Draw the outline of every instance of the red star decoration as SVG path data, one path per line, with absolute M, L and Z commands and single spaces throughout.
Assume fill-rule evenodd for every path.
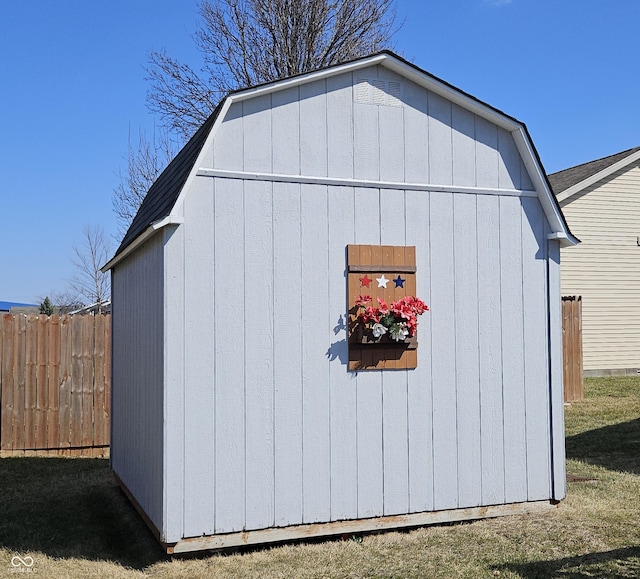
M 366 276 L 359 278 L 362 287 L 370 287 L 370 284 L 373 280 L 369 278 L 367 274 L 364 275 Z

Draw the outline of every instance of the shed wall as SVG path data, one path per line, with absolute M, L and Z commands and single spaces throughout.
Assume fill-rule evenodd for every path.
M 114 471 L 123 482 L 158 529 L 163 529 L 163 386 L 163 252 L 162 235 L 158 234 L 112 270 L 112 334 L 113 338 L 112 391 L 111 464 Z
M 640 187 L 640 164 L 625 167 L 603 181 L 595 184 L 560 203 L 572 230 L 581 241 L 579 246 L 562 251 L 562 295 L 581 295 L 583 299 L 583 366 L 585 370 L 640 369 L 640 303 L 637 289 L 640 285 L 640 274 L 638 238 L 640 234 L 640 214 L 637 210 Z
M 536 198 L 277 183 L 198 177 L 185 203 L 185 312 L 194 312 L 194 322 L 185 316 L 185 407 L 184 484 L 184 537 L 270 527 L 552 498 L 548 337 L 547 226 Z M 421 320 L 417 370 L 351 373 L 347 371 L 345 248 L 348 243 L 416 245 L 419 294 L 432 308 Z

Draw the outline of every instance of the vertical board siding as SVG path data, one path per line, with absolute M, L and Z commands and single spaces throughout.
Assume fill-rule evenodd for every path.
M 300 140 L 300 111 L 299 92 L 298 87 L 289 89 L 272 94 L 272 109 L 271 113 L 272 137 L 273 172 L 277 174 L 300 174 L 300 157 L 298 144 Z
M 499 164 L 498 183 L 499 187 L 504 188 L 521 188 L 521 159 L 514 140 L 511 134 L 504 129 L 498 127 L 498 148 L 499 152 L 498 159 Z
M 456 357 L 456 344 L 455 323 L 452 318 L 455 307 L 454 296 L 455 296 L 453 218 L 453 195 L 441 193 L 431 193 L 430 198 L 430 240 L 431 292 L 430 315 L 432 327 L 432 380 L 433 388 L 432 401 L 434 510 L 458 508 L 458 496 L 457 483 L 459 479 L 458 466 L 457 431 L 458 417 L 456 383 L 456 366 L 459 362 Z
M 498 127 L 483 118 L 476 117 L 476 158 L 477 162 L 476 173 L 476 183 L 478 187 L 497 188 L 499 183 L 499 166 L 498 143 Z
M 225 338 L 215 340 L 214 366 L 215 400 L 215 445 L 213 449 L 215 466 L 215 493 L 216 533 L 238 532 L 245 528 L 245 449 L 246 445 L 245 418 L 245 367 L 244 338 L 242 330 L 245 326 L 245 274 L 242 266 L 245 253 L 244 194 L 242 181 L 228 180 L 215 180 L 214 227 L 215 236 L 213 261 L 215 265 L 214 280 L 214 334 Z
M 112 286 L 113 306 L 112 319 L 114 340 L 113 345 L 113 388 L 111 466 L 159 530 L 163 528 L 163 298 L 163 252 L 162 235 L 156 235 L 133 254 L 127 261 L 120 264 L 112 271 Z M 77 364 L 72 352 L 68 357 L 71 361 L 73 371 Z M 75 388 L 67 389 L 73 399 Z
M 505 501 L 510 502 L 519 502 L 527 500 L 526 412 L 524 342 L 523 291 L 522 208 L 519 198 L 500 198 L 500 255 L 501 271 L 500 275 L 502 318 L 501 345 L 502 355 L 503 410 L 504 414 L 503 435 L 504 442 L 505 486 Z
M 429 126 L 428 138 L 429 142 L 429 182 L 434 184 L 447 185 L 453 185 L 452 119 L 452 106 L 451 102 L 433 93 L 428 93 L 428 104 Z
M 301 231 L 302 281 L 304 288 L 301 324 L 303 328 L 301 360 L 303 387 L 302 423 L 303 433 L 303 522 L 308 523 L 330 520 L 330 404 L 329 371 L 326 354 L 328 348 L 326 329 L 331 323 L 328 310 L 328 279 L 329 275 L 328 250 L 328 199 L 326 186 L 308 185 L 303 187 L 301 195 Z
M 354 178 L 359 179 L 380 180 L 380 175 L 379 164 L 380 152 L 378 107 L 365 104 L 355 103 L 353 112 L 354 134 Z
M 301 174 L 306 175 L 327 176 L 327 152 L 328 148 L 327 135 L 327 93 L 325 80 L 322 80 L 300 86 L 300 134 L 299 149 Z
M 408 414 L 407 418 L 408 438 L 408 472 L 409 512 L 417 512 L 433 510 L 433 447 L 432 388 L 432 350 L 433 328 L 431 316 L 429 312 L 422 316 L 419 327 L 419 362 L 417 368 L 407 374 L 407 396 Z M 406 191 L 406 244 L 416 246 L 416 283 L 418 295 L 431 307 L 432 302 L 431 285 L 430 240 L 429 236 L 430 224 L 430 194 L 425 192 Z
M 184 255 L 185 228 L 174 226 L 164 228 L 161 241 L 163 248 L 163 270 L 161 274 L 163 289 L 163 318 L 164 346 L 162 367 L 164 383 L 164 411 L 162 416 L 164 432 L 163 472 L 164 478 L 163 507 L 165 514 L 164 527 L 161 531 L 164 541 L 170 543 L 184 536 L 184 495 L 185 429 L 185 394 L 184 390 L 186 345 L 185 338 L 186 298 L 185 294 Z
M 108 353 L 111 331 L 111 316 L 73 316 L 17 315 L 5 314 L 0 317 L 0 454 L 52 454 L 96 456 L 104 453 L 109 445 L 109 410 L 110 374 Z M 82 373 L 74 372 L 66 354 L 69 350 L 77 361 L 75 367 L 84 369 Z M 61 338 L 61 326 L 69 329 Z M 72 391 L 74 395 L 60 397 L 62 393 Z
M 245 445 L 246 475 L 246 527 L 251 528 L 266 528 L 274 525 L 274 454 L 273 445 L 274 435 L 273 412 L 274 385 L 273 378 L 273 328 L 274 324 L 273 289 L 275 283 L 287 283 L 287 279 L 273 279 L 273 241 L 272 184 L 254 181 L 245 183 L 245 222 L 251 226 L 245 228 L 245 251 L 244 262 L 252 267 L 246 273 L 244 301 L 245 307 L 244 331 L 245 345 L 245 416 L 246 432 Z M 227 282 L 233 284 L 233 278 Z
M 243 147 L 244 169 L 248 171 L 271 172 L 272 168 L 272 149 L 270 145 L 272 139 L 271 100 L 271 95 L 265 95 L 243 101 Z
M 358 512 L 358 518 L 377 516 L 383 513 L 383 458 L 382 441 L 383 437 L 382 426 L 382 373 L 374 372 L 363 372 L 356 375 L 357 464 Z M 379 224 L 380 220 L 380 198 L 379 189 L 356 189 L 354 193 L 355 222 L 355 244 L 381 244 Z
M 354 135 L 352 74 L 346 74 L 327 79 L 327 135 L 328 151 L 327 155 L 328 175 L 339 178 L 354 178 Z
M 409 183 L 427 183 L 429 178 L 429 127 L 428 104 L 425 90 L 413 83 L 406 83 L 404 91 L 404 140 L 405 179 Z
M 328 209 L 329 259 L 330 269 L 335 263 L 335 274 L 329 277 L 329 325 L 327 329 L 329 347 L 327 353 L 329 364 L 330 428 L 331 458 L 331 499 L 331 521 L 357 518 L 357 458 L 356 381 L 352 373 L 344 371 L 348 359 L 346 306 L 347 302 L 346 287 L 345 248 L 354 238 L 354 192 L 352 188 L 342 187 L 331 187 L 328 193 Z
M 453 256 L 455 265 L 454 310 L 451 315 L 455 332 L 455 388 L 457 399 L 457 460 L 459 475 L 457 483 L 460 504 L 466 506 L 476 506 L 481 504 L 481 437 L 477 435 L 481 431 L 481 393 L 479 319 L 486 305 L 482 303 L 482 295 L 477 287 L 482 280 L 482 267 L 484 260 L 480 246 L 480 236 L 485 229 L 484 218 L 480 212 L 481 200 L 475 196 L 454 195 L 453 233 L 454 237 Z M 477 212 L 484 221 L 478 231 Z
M 452 126 L 453 130 L 452 137 L 453 163 L 453 182 L 461 186 L 467 186 L 472 187 L 476 185 L 476 166 L 475 115 L 469 111 L 456 105 L 452 105 Z
M 207 223 L 206 227 L 185 227 L 185 243 L 190 250 L 184 253 L 185 331 L 186 336 L 198 335 L 198 339 L 187 339 L 185 351 L 184 384 L 199 386 L 195 388 L 185 388 L 184 397 L 185 424 L 189 425 L 184 434 L 185 454 L 184 500 L 185 536 L 197 536 L 203 533 L 212 534 L 214 530 L 214 492 L 215 464 L 211 458 L 211 450 L 214 446 L 214 390 L 213 377 L 215 372 L 214 357 L 216 336 L 212 330 L 214 326 L 214 311 L 210 304 L 215 303 L 213 257 L 215 246 L 215 232 L 213 182 L 209 179 L 197 178 L 194 182 L 188 202 L 184 205 L 184 218 L 190 223 Z
M 504 471 L 503 408 L 502 345 L 502 315 L 509 315 L 502 309 L 500 235 L 495 233 L 500 231 L 500 198 L 493 196 L 478 196 L 478 218 L 482 220 L 482 226 L 478 230 L 478 298 L 480 377 L 480 437 L 482 461 L 482 504 L 498 504 L 504 501 Z
M 525 217 L 522 234 L 523 266 L 523 285 L 525 377 L 527 466 L 528 500 L 538 500 L 549 497 L 550 492 L 550 440 L 548 341 L 547 323 L 541 323 L 541 318 L 547 319 L 547 245 L 545 231 L 545 224 L 541 207 L 537 199 L 526 198 L 522 200 Z
M 399 370 L 390 374 L 386 372 L 382 374 L 383 466 L 383 483 L 384 493 L 383 514 L 391 515 L 409 512 L 408 440 L 409 440 L 407 407 L 408 401 L 407 370 Z M 380 190 L 380 223 L 381 241 L 382 245 L 402 246 L 406 245 L 405 214 L 405 192 L 397 190 Z M 394 263 L 393 256 L 383 255 L 382 265 Z M 387 171 L 386 160 L 381 166 L 381 171 Z M 389 164 L 395 164 L 392 159 Z
M 302 275 L 301 230 L 301 196 L 300 185 L 275 183 L 273 195 L 273 227 L 274 247 L 273 252 L 274 282 L 273 325 L 274 419 L 274 503 L 276 526 L 286 526 L 302 522 L 303 506 L 302 459 L 303 450 L 302 421 L 303 396 L 302 381 L 302 369 L 299 363 L 293 362 L 302 358 L 302 341 L 303 327 L 298 321 L 302 319 L 304 286 Z

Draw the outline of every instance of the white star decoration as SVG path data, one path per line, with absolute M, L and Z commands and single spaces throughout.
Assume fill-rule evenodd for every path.
M 387 283 L 391 280 L 386 279 L 384 275 L 384 273 L 380 278 L 376 278 L 376 280 L 378 283 L 378 288 L 387 288 Z

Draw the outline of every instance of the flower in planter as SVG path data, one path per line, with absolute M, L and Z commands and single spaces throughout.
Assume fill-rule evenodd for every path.
M 409 331 L 405 323 L 398 323 L 393 325 L 392 325 L 389 331 L 391 338 L 398 342 L 403 340 L 409 335 Z
M 374 323 L 371 329 L 372 333 L 374 337 L 378 338 L 387 333 L 387 328 L 383 325 L 380 323 Z
M 357 310 L 356 318 L 363 324 L 365 329 L 371 331 L 374 338 L 379 338 L 388 333 L 391 338 L 397 342 L 403 341 L 408 337 L 414 337 L 417 329 L 417 317 L 429 309 L 427 305 L 420 299 L 414 296 L 406 296 L 388 306 L 384 300 L 377 298 L 378 308 L 368 305 L 373 299 L 368 295 L 360 295 L 355 303 Z

